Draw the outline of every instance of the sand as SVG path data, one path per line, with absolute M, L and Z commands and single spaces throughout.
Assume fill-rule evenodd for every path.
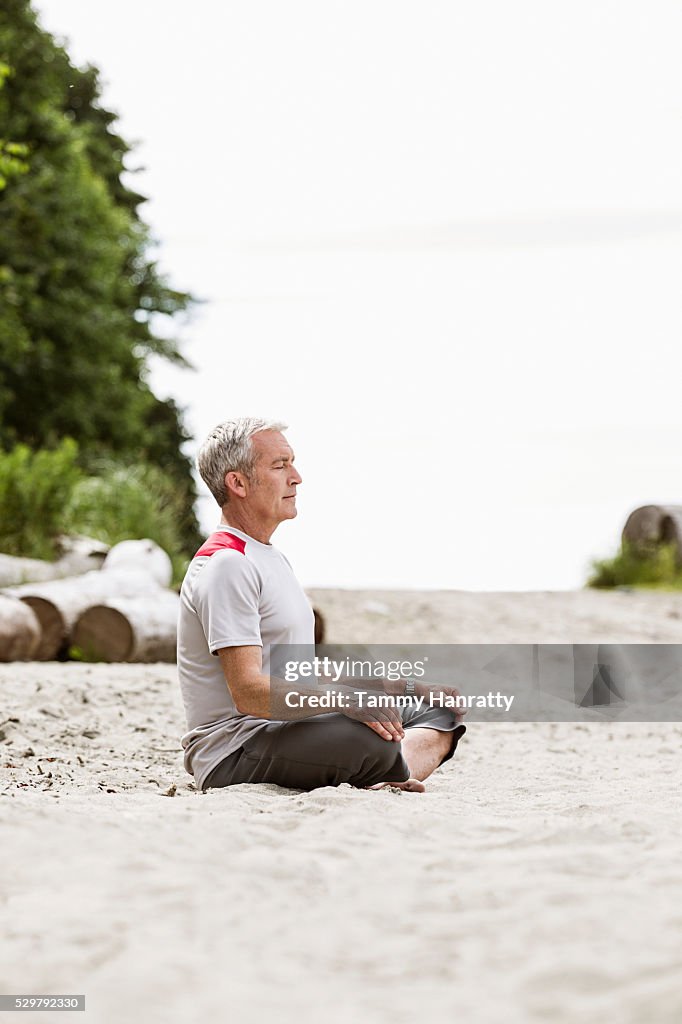
M 453 760 L 431 778 L 426 795 L 324 788 L 309 794 L 267 786 L 245 786 L 199 795 L 183 770 L 178 744 L 184 725 L 174 666 L 28 664 L 0 665 L 0 762 L 2 944 L 0 993 L 85 993 L 87 1013 L 55 1018 L 94 1022 L 292 1021 L 431 1022 L 678 1022 L 682 1017 L 682 842 L 680 838 L 680 724 L 480 724 L 470 727 Z M 682 642 L 682 596 L 654 594 L 417 594 L 315 591 L 334 642 L 633 641 Z M 54 1014 L 36 1012 L 29 1021 L 55 1021 Z

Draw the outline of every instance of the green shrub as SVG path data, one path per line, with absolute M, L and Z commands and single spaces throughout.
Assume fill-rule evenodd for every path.
M 682 589 L 682 568 L 679 563 L 677 547 L 674 543 L 639 545 L 635 546 L 624 542 L 616 555 L 609 559 L 592 561 L 592 574 L 588 580 L 588 586 L 599 588 L 611 588 L 619 586 L 634 586 L 673 590 Z
M 56 536 L 65 530 L 66 510 L 81 479 L 81 472 L 76 463 L 78 448 L 73 440 L 65 438 L 57 448 L 33 451 L 21 443 L 8 452 L 0 452 L 0 551 L 19 556 L 50 559 L 56 556 Z
M 178 495 L 174 485 L 159 468 L 142 463 L 129 467 L 108 461 L 98 463 L 98 475 L 82 478 L 73 491 L 70 503 L 66 511 L 70 532 L 85 534 L 112 545 L 127 539 L 150 538 L 162 547 L 172 559 L 175 581 L 181 579 L 187 564 L 181 539 L 181 522 L 187 510 L 184 506 L 184 495 Z

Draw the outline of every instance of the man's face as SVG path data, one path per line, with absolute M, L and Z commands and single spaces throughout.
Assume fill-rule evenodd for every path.
M 255 469 L 247 485 L 247 498 L 250 510 L 263 524 L 276 525 L 285 520 L 292 519 L 297 515 L 296 502 L 296 488 L 303 480 L 294 465 L 294 453 L 283 434 L 277 431 L 267 430 L 256 433 L 252 438 L 253 449 L 256 455 Z

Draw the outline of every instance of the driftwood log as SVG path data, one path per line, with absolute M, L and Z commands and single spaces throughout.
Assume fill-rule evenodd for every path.
M 0 595 L 0 661 L 28 660 L 34 657 L 40 641 L 41 634 L 39 622 L 31 608 L 16 598 Z
M 158 590 L 146 596 L 138 597 L 114 597 L 101 604 L 89 608 L 81 614 L 72 630 L 71 639 L 87 658 L 109 662 L 175 662 L 176 656 L 177 621 L 180 601 L 177 593 L 167 590 Z
M 313 607 L 314 621 L 314 642 L 316 646 L 323 644 L 325 640 L 325 634 L 326 630 L 324 617 L 320 611 Z
M 64 536 L 59 539 L 60 558 L 54 562 L 37 559 L 17 557 L 0 553 L 0 586 L 5 587 L 30 582 L 45 581 L 69 577 L 100 568 L 109 548 L 97 540 L 79 536 Z
M 80 615 L 72 630 L 71 641 L 90 659 L 111 662 L 172 662 L 176 661 L 177 627 L 180 599 L 174 591 L 159 590 L 142 597 L 117 597 L 89 608 Z M 324 620 L 315 608 L 315 644 L 322 644 L 324 639 Z
M 111 548 L 102 566 L 103 571 L 132 571 L 143 572 L 156 582 L 159 587 L 169 587 L 172 577 L 172 565 L 170 557 L 160 546 L 150 539 L 122 541 Z
M 676 546 L 678 563 L 682 564 L 682 506 L 676 505 L 647 505 L 634 510 L 628 517 L 622 532 L 622 540 L 634 547 L 643 548 L 658 544 L 672 543 Z

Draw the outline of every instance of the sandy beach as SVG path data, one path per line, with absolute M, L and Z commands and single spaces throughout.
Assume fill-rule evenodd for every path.
M 291 1021 L 446 1022 L 535 1021 L 664 1024 L 682 1019 L 682 847 L 679 806 L 682 724 L 569 723 L 474 724 L 452 760 L 429 781 L 426 795 L 359 791 L 347 786 L 304 793 L 267 786 L 245 786 L 199 795 L 183 769 L 179 741 L 185 726 L 174 665 L 13 664 L 0 666 L 0 713 L 3 951 L 0 964 L 1 993 L 85 993 L 86 1019 L 95 1022 Z M 503 594 L 319 591 L 310 594 L 325 616 L 330 642 L 682 642 L 682 595 L 593 592 Z M 37 1011 L 30 1020 L 54 1020 L 53 1015 Z

